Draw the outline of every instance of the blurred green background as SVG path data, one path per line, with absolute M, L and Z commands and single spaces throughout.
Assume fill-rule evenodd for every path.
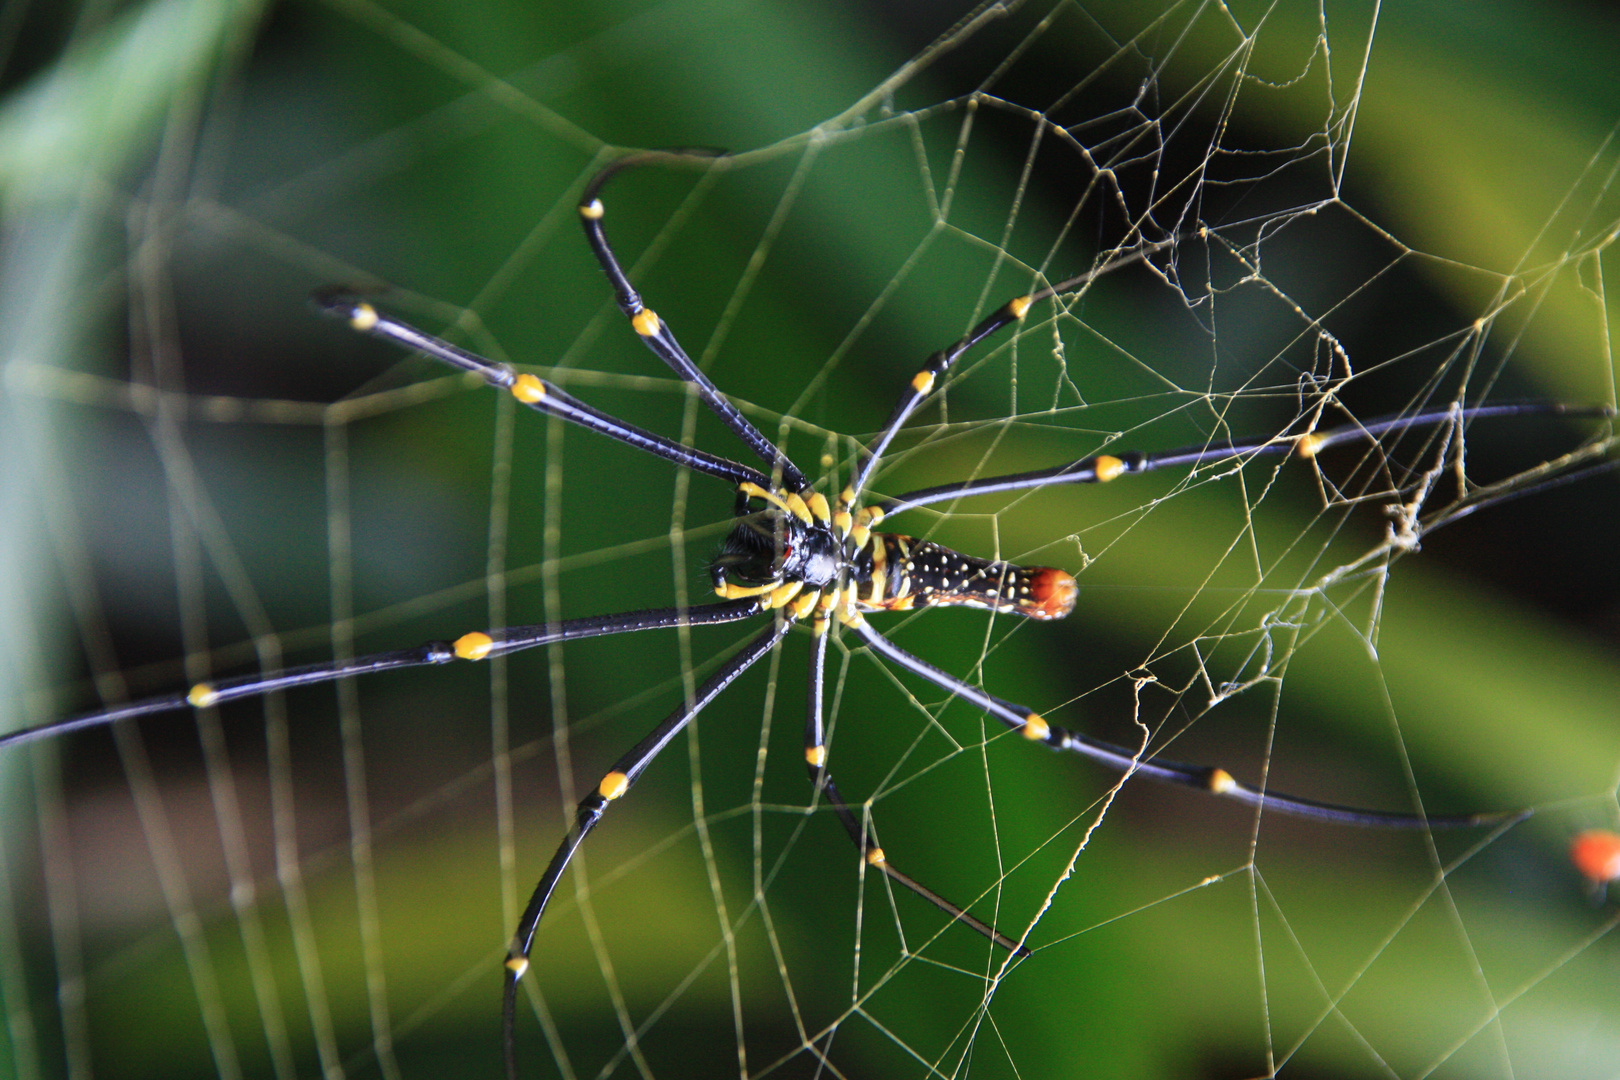
M 608 189 L 610 235 L 690 352 L 811 474 L 846 468 L 918 363 L 1008 296 L 1077 272 L 1131 231 L 1180 243 L 965 364 L 878 481 L 883 492 L 1061 462 L 1100 449 L 1162 449 L 1296 424 L 1304 392 L 1330 384 L 1357 418 L 1460 398 L 1614 404 L 1607 246 L 1619 223 L 1612 13 L 1595 4 L 1253 6 L 786 4 L 155 3 L 0 7 L 5 473 L 0 717 L 8 729 L 218 672 L 399 646 L 487 625 L 698 601 L 733 498 L 723 487 L 535 417 L 316 315 L 305 298 L 318 285 L 392 286 L 388 307 L 495 357 L 538 369 L 617 415 L 743 457 L 621 324 L 572 219 L 578 188 L 619 147 L 721 146 L 744 156 L 724 170 L 643 169 Z M 962 610 L 884 624 L 905 647 L 1070 726 L 1134 744 L 1138 715 L 1164 752 L 1321 800 L 1436 813 L 1534 806 L 1535 817 L 1502 833 L 1371 834 L 1290 821 L 1133 781 L 1087 837 L 1113 776 L 996 736 L 974 711 L 835 648 L 832 766 L 846 795 L 869 797 L 886 851 L 906 871 L 1030 943 L 1036 952 L 986 993 L 1002 958 L 914 898 L 859 878 L 842 830 L 809 803 L 800 763 L 805 636 L 738 681 L 597 832 L 539 934 L 521 1045 L 525 1075 L 1160 1076 L 1612 1076 L 1620 1014 L 1612 908 L 1591 904 L 1563 857 L 1574 830 L 1617 823 L 1620 488 L 1608 472 L 1489 506 L 1317 593 L 1301 592 L 1380 544 L 1389 489 L 1437 458 L 1429 432 L 1321 462 L 1040 493 L 895 522 L 972 552 L 1067 567 L 1081 578 L 1080 606 L 1061 626 L 1016 626 Z M 497 668 L 417 672 L 228 710 L 214 723 L 181 716 L 6 753 L 1 1059 L 21 1076 L 497 1075 L 498 961 L 520 905 L 586 786 L 749 629 L 588 642 Z M 1482 485 L 1517 475 L 1601 435 L 1602 424 L 1525 421 L 1471 427 L 1467 474 Z M 1448 467 L 1426 510 L 1457 500 Z

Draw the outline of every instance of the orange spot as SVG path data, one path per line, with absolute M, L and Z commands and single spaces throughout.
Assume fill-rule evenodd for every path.
M 622 796 L 629 786 L 629 779 L 623 772 L 614 771 L 607 774 L 599 785 L 598 792 L 601 797 L 609 801 L 615 800 Z
M 1577 835 L 1571 843 L 1570 858 L 1577 870 L 1586 878 L 1596 884 L 1620 880 L 1620 835 L 1606 830 L 1587 830 Z
M 1094 472 L 1098 482 L 1106 483 L 1116 478 L 1125 471 L 1125 463 L 1120 459 L 1110 455 L 1099 455 L 1094 462 Z
M 546 386 L 539 378 L 531 374 L 523 374 L 516 378 L 511 388 L 511 392 L 516 399 L 527 404 L 534 404 L 546 396 Z
M 1074 577 L 1059 569 L 1046 567 L 1039 567 L 1026 570 L 1029 592 L 1029 600 L 1020 602 L 1020 609 L 1028 616 L 1041 620 L 1061 619 L 1070 614 L 1075 604 L 1078 588 Z
M 494 643 L 490 636 L 481 632 L 471 632 L 458 639 L 453 645 L 454 652 L 460 659 L 475 660 L 484 659 L 490 652 Z
M 631 323 L 634 330 L 643 337 L 655 336 L 661 328 L 661 322 L 657 314 L 650 309 L 645 309 L 631 317 Z

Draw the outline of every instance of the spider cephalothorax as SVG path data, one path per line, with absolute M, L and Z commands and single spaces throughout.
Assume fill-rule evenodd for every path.
M 782 607 L 791 597 L 777 590 L 794 583 L 814 591 L 836 585 L 848 577 L 851 553 L 845 538 L 835 532 L 825 497 L 812 491 L 807 498 L 782 489 L 768 490 L 748 481 L 738 487 L 738 520 L 709 569 L 717 595 L 732 599 L 748 596 L 781 596 L 770 607 Z

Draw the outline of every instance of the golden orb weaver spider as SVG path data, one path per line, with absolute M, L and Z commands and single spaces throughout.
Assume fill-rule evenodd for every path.
M 1018 957 L 1028 948 L 898 870 L 870 834 L 869 825 L 842 796 L 827 767 L 824 688 L 827 648 L 834 625 L 851 631 L 873 654 L 972 704 L 1010 731 L 1055 750 L 1074 752 L 1114 769 L 1294 815 L 1345 825 L 1402 829 L 1466 827 L 1509 820 L 1513 812 L 1431 817 L 1340 806 L 1244 785 L 1225 769 L 1153 758 L 1054 724 L 1027 707 L 989 694 L 897 646 L 867 623 L 866 614 L 955 605 L 1041 620 L 1063 619 L 1073 610 L 1079 589 L 1073 575 L 1055 567 L 1027 567 L 965 555 L 929 541 L 876 529 L 883 520 L 902 511 L 962 498 L 1065 484 L 1104 483 L 1129 474 L 1271 455 L 1313 456 L 1331 446 L 1419 426 L 1537 413 L 1607 416 L 1607 410 L 1527 403 L 1425 411 L 1286 436 L 1201 444 L 1163 453 L 1098 454 L 1052 468 L 934 486 L 863 505 L 862 496 L 895 436 L 958 360 L 975 346 L 1023 320 L 1033 306 L 1082 287 L 1099 274 L 1151 253 L 1147 248 L 1077 276 L 1009 300 L 959 340 L 929 357 L 909 383 L 846 487 L 830 499 L 736 408 L 689 358 L 665 322 L 643 303 L 606 238 L 601 191 L 618 172 L 635 165 L 695 156 L 685 151 L 633 155 L 609 165 L 587 183 L 577 207 L 588 244 L 611 285 L 618 306 L 644 344 L 682 379 L 763 464 L 763 469 L 735 462 L 618 420 L 531 374 L 519 374 L 391 317 L 349 292 L 317 293 L 317 303 L 358 330 L 476 375 L 530 407 L 734 486 L 736 522 L 709 571 L 717 603 L 593 616 L 469 633 L 404 649 L 201 683 L 187 690 L 75 716 L 0 736 L 0 747 L 146 715 L 196 708 L 382 671 L 487 659 L 542 645 L 649 629 L 712 625 L 768 616 L 772 622 L 726 661 L 681 704 L 616 761 L 575 810 L 575 821 L 546 867 L 511 938 L 505 963 L 501 1035 L 506 1074 L 516 1077 L 516 990 L 529 965 L 532 941 L 554 890 L 586 836 L 695 716 L 803 621 L 812 636 L 803 746 L 811 788 L 827 799 L 866 864 Z

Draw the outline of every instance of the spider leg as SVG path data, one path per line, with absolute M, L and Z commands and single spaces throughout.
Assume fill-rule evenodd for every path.
M 954 344 L 931 355 L 903 391 L 883 429 L 867 450 L 862 464 L 853 482 L 842 498 L 844 504 L 853 504 L 876 469 L 892 439 L 953 364 L 972 347 L 1004 328 L 1021 321 L 1034 304 L 1063 293 L 1077 290 L 1097 278 L 1114 270 L 1140 261 L 1170 243 L 1144 245 L 1128 254 L 1110 260 L 1086 272 L 1051 286 L 1009 300 Z
M 578 209 L 588 243 L 612 285 L 617 304 L 647 347 L 687 382 L 693 385 L 708 407 L 773 471 L 779 470 L 784 488 L 798 494 L 811 486 L 801 471 L 724 397 L 712 381 L 690 360 L 666 323 L 646 305 L 621 266 L 606 237 L 602 222 L 605 211 L 599 194 L 608 181 L 620 171 L 650 161 L 675 161 L 699 156 L 697 151 L 643 153 L 618 160 L 601 171 L 585 186 Z
M 654 609 L 466 634 L 454 641 L 431 641 L 412 648 L 371 654 L 344 661 L 326 662 L 196 684 L 189 691 L 144 699 L 30 727 L 0 735 L 0 748 L 131 718 L 193 708 L 205 708 L 240 699 L 255 697 L 294 687 L 318 684 L 358 675 L 448 663 L 455 659 L 480 660 L 541 645 L 658 628 L 719 624 L 747 619 L 767 609 L 756 599 L 749 598 L 687 608 Z
M 866 863 L 879 870 L 896 883 L 913 892 L 1015 956 L 1029 956 L 1030 950 L 896 869 L 876 841 L 864 820 L 845 802 L 825 765 L 826 755 L 823 718 L 825 660 L 828 642 L 828 619 L 818 616 L 812 624 L 814 642 L 812 647 L 805 735 L 805 758 L 812 787 L 824 794 Z
M 1468 422 L 1482 418 L 1544 414 L 1577 417 L 1613 417 L 1613 411 L 1604 407 L 1578 407 L 1546 402 L 1526 402 L 1500 405 L 1426 411 L 1408 415 L 1396 415 L 1299 435 L 1206 443 L 1161 453 L 1130 453 L 1096 455 L 1052 468 L 936 486 L 910 492 L 879 503 L 886 516 L 921 506 L 957 498 L 1065 484 L 1104 483 L 1123 475 L 1176 467 L 1198 467 L 1246 457 L 1294 453 L 1308 460 L 1327 447 L 1427 425 Z
M 893 644 L 859 616 L 847 622 L 877 654 L 977 706 L 1008 728 L 1055 750 L 1072 751 L 1126 775 L 1139 774 L 1164 783 L 1193 788 L 1269 811 L 1351 826 L 1392 829 L 1462 828 L 1503 824 L 1528 816 L 1528 811 L 1442 816 L 1419 815 L 1354 808 L 1258 789 L 1240 783 L 1227 770 L 1150 757 L 1052 724 L 1027 707 L 988 694 Z
M 784 638 L 793 623 L 785 617 L 760 633 L 697 689 L 691 700 L 681 705 L 616 762 L 596 788 L 577 805 L 575 823 L 561 843 L 539 881 L 520 920 L 509 947 L 503 997 L 503 1048 L 507 1078 L 516 1080 L 515 1031 L 517 984 L 527 969 L 534 935 L 556 886 L 579 847 L 602 818 L 610 803 L 622 797 L 663 749 L 705 707 L 731 683 Z
M 902 393 L 883 429 L 870 447 L 854 480 L 841 500 L 850 505 L 856 500 L 883 456 L 892 439 L 934 387 L 937 381 L 969 348 L 1007 326 L 1022 320 L 1034 302 L 1032 294 L 1011 299 L 954 344 L 929 356 Z
M 748 481 L 768 486 L 769 478 L 756 469 L 684 445 L 666 437 L 621 421 L 572 397 L 554 385 L 530 374 L 518 375 L 507 366 L 493 362 L 377 311 L 372 305 L 341 291 L 317 292 L 315 301 L 325 312 L 342 317 L 357 331 L 384 339 L 482 377 L 491 385 L 510 391 L 517 400 L 535 410 L 558 417 L 684 467 L 736 484 Z

